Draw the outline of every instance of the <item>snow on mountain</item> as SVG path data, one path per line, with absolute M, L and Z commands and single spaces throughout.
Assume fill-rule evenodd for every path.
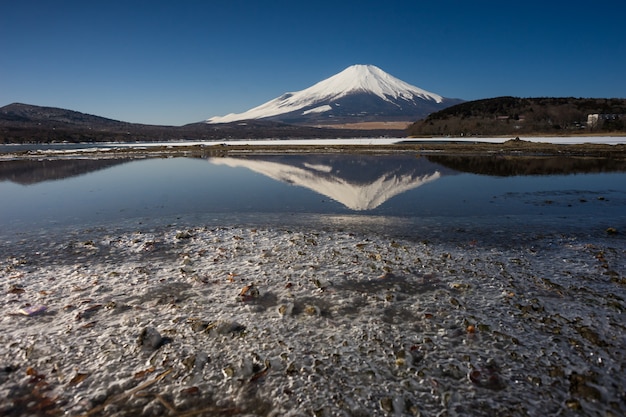
M 461 101 L 446 98 L 411 85 L 395 77 L 372 65 L 353 65 L 337 74 L 301 91 L 286 93 L 277 98 L 242 113 L 232 113 L 225 116 L 216 116 L 208 119 L 206 123 L 224 123 L 252 119 L 263 119 L 304 124 L 323 121 L 336 122 L 415 120 L 432 112 Z

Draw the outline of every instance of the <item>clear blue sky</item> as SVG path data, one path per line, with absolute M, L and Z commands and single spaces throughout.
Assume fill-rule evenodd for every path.
M 589 1 L 390 1 L 260 1 L 122 0 L 93 1 L 7 0 L 0 5 L 0 106 L 16 102 L 65 108 L 130 122 L 181 125 L 232 112 L 242 112 L 287 92 L 303 89 L 354 64 L 372 64 L 413 85 L 444 96 L 469 100 L 506 95 L 523 96 L 626 97 L 626 4 L 625 0 Z

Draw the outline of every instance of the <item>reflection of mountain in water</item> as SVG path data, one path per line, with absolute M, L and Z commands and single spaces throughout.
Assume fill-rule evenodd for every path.
M 407 155 L 391 156 L 380 156 L 347 155 L 255 155 L 243 157 L 209 158 L 210 163 L 235 167 L 244 167 L 279 181 L 305 187 L 334 200 L 353 210 L 373 210 L 392 197 L 440 178 L 444 172 L 451 173 L 452 171 L 425 159 Z
M 131 161 L 130 159 L 67 159 L 63 160 L 24 160 L 2 161 L 0 164 L 0 181 L 9 181 L 24 185 L 34 184 L 40 182 L 52 180 L 59 180 L 77 176 Z
M 426 157 L 431 161 L 458 171 L 483 175 L 500 176 L 543 175 L 565 175 L 585 173 L 618 172 L 626 172 L 626 161 L 615 158 L 560 156 L 531 156 L 475 155 L 471 156 L 463 155 L 433 155 Z

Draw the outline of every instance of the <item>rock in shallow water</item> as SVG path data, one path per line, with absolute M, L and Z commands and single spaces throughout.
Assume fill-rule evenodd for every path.
M 148 326 L 143 329 L 140 334 L 137 340 L 139 347 L 146 351 L 153 351 L 159 348 L 164 342 L 164 340 L 160 333 L 153 327 Z

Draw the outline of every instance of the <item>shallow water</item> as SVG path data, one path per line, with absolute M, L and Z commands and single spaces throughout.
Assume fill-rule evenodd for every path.
M 562 225 L 619 227 L 624 224 L 626 201 L 626 172 L 599 172 L 594 163 L 592 172 L 576 171 L 568 175 L 486 175 L 458 169 L 454 163 L 443 164 L 410 154 L 365 156 L 328 154 L 324 155 L 255 155 L 240 157 L 198 159 L 182 158 L 131 160 L 70 160 L 4 161 L 0 163 L 0 227 L 0 236 L 40 231 L 46 233 L 56 228 L 77 227 L 179 223 L 224 225 L 290 223 L 323 223 L 327 218 L 334 224 L 343 217 L 353 227 L 362 221 L 366 226 L 381 223 L 428 225 L 464 223 L 481 225 L 485 222 L 513 223 L 522 218 L 531 223 Z M 553 172 L 554 161 L 543 162 Z M 495 164 L 506 166 L 506 161 L 495 160 Z
M 325 416 L 410 415 L 432 416 L 625 415 L 626 353 L 626 252 L 623 173 L 520 177 L 490 177 L 403 155 L 369 160 L 332 157 L 312 159 L 282 158 L 208 161 L 183 159 L 146 160 L 113 165 L 56 180 L 1 183 L 0 191 L 16 197 L 11 207 L 3 203 L 0 266 L 3 289 L 0 298 L 0 414 L 11 416 L 55 414 L 80 415 L 310 415 Z M 46 309 L 26 316 L 19 310 L 30 307 Z

